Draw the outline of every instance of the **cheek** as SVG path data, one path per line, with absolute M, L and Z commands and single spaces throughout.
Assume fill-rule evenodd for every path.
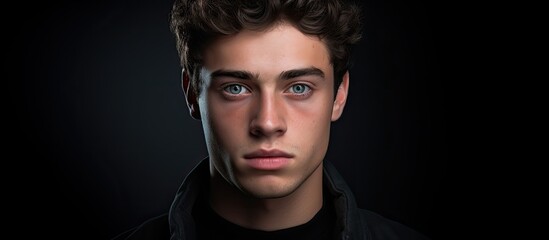
M 325 96 L 319 96 L 318 98 L 310 99 L 312 101 L 307 101 L 291 103 L 291 111 L 289 111 L 289 117 L 293 123 L 297 137 L 304 138 L 309 138 L 310 141 L 315 142 L 323 141 L 329 133 L 329 128 L 331 121 L 331 103 Z
M 306 119 L 312 122 L 321 123 L 323 124 L 326 119 L 331 117 L 332 103 L 333 105 L 332 98 L 330 92 L 325 88 L 316 91 L 312 97 L 304 101 L 300 101 L 292 102 L 292 108 L 296 110 L 297 114 L 300 114 L 302 119 Z
M 247 111 L 243 104 L 227 103 L 226 101 L 222 101 L 215 96 L 211 96 L 209 100 L 208 104 L 204 104 L 207 110 L 207 118 L 202 120 L 208 122 L 211 132 L 220 144 L 225 145 L 239 141 L 236 141 L 246 128 L 245 122 Z

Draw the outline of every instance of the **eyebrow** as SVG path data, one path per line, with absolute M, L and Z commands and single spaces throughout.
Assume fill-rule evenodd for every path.
M 316 76 L 320 77 L 324 80 L 325 75 L 323 71 L 318 68 L 314 67 L 310 67 L 308 68 L 294 69 L 286 71 L 284 71 L 281 73 L 279 78 L 285 80 L 305 76 Z
M 246 80 L 258 79 L 259 75 L 258 74 L 254 74 L 248 71 L 234 70 L 227 70 L 221 69 L 215 71 L 211 73 L 211 78 L 214 79 L 220 77 L 228 77 Z
M 324 80 L 325 75 L 323 71 L 318 68 L 313 67 L 306 68 L 294 69 L 281 72 L 279 76 L 280 79 L 285 80 L 291 79 L 304 76 L 316 76 L 320 77 Z M 243 80 L 248 80 L 259 79 L 259 74 L 241 70 L 229 70 L 221 69 L 215 71 L 211 73 L 211 78 L 213 79 L 221 77 L 228 77 L 235 78 Z

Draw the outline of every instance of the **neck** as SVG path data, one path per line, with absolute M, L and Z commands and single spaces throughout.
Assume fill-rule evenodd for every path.
M 231 222 L 246 228 L 268 231 L 278 230 L 297 226 L 305 223 L 312 219 L 321 208 L 323 203 L 322 182 L 323 165 L 321 163 L 318 168 L 294 191 L 290 194 L 286 196 L 278 198 L 257 198 L 244 193 L 240 190 L 226 181 L 223 177 L 218 174 L 212 174 L 210 184 L 210 202 L 214 211 L 227 220 Z

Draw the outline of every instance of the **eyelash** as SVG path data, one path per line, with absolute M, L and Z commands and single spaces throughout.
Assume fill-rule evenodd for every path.
M 306 84 L 302 83 L 295 83 L 297 84 L 292 84 L 288 89 L 287 91 L 291 91 L 295 86 L 301 86 L 305 88 L 303 93 L 299 93 L 291 92 L 289 93 L 291 94 L 298 97 L 305 97 L 309 96 L 312 92 L 312 87 Z
M 235 87 L 236 86 L 241 88 L 241 92 L 243 90 L 249 92 L 251 91 L 245 86 L 241 84 L 237 84 L 231 83 L 233 84 L 228 84 L 222 87 L 222 90 L 227 94 L 231 96 L 239 96 L 243 94 L 244 93 L 231 93 L 230 90 L 231 87 Z
M 231 83 L 229 84 L 223 85 L 221 88 L 225 95 L 231 97 L 238 97 L 243 95 L 247 93 L 251 93 L 250 88 L 242 84 L 235 83 Z M 285 92 L 289 93 L 293 96 L 301 98 L 305 98 L 312 94 L 312 87 L 307 84 L 303 83 L 296 83 L 291 85 L 290 85 Z M 295 86 L 301 86 L 305 88 L 305 89 L 303 93 L 299 93 L 291 92 L 292 90 Z M 240 93 L 231 93 L 229 88 L 237 86 L 241 88 L 241 89 Z M 242 91 L 246 91 L 243 94 Z

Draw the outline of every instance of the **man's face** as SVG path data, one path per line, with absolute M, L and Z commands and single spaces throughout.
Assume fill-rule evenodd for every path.
M 347 86 L 344 90 L 343 97 L 338 95 L 334 105 L 333 84 L 333 70 L 326 46 L 319 38 L 305 35 L 290 25 L 283 23 L 265 31 L 259 32 L 246 30 L 234 35 L 217 39 L 204 52 L 204 66 L 201 70 L 203 84 L 198 99 L 198 104 L 213 173 L 218 174 L 240 190 L 257 198 L 274 198 L 286 196 L 303 184 L 315 170 L 321 171 L 322 162 L 328 146 L 331 121 L 340 117 L 345 102 Z

